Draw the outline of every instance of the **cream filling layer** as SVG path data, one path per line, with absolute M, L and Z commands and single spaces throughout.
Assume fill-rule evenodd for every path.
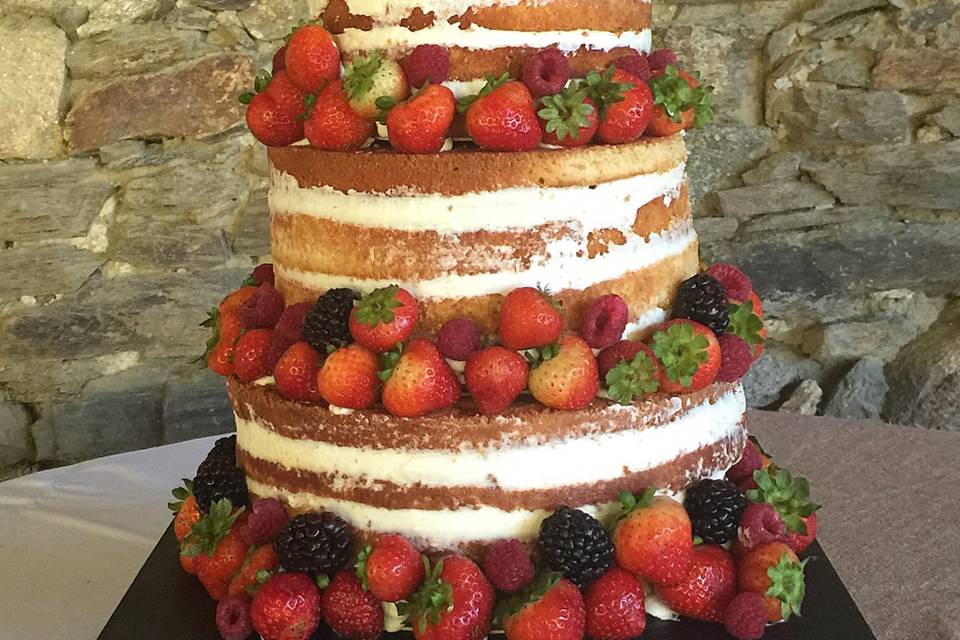
M 236 417 L 238 445 L 251 456 L 289 468 L 334 475 L 352 484 L 388 482 L 403 486 L 413 485 L 498 488 L 506 491 L 543 489 L 616 480 L 626 475 L 651 469 L 741 432 L 740 424 L 745 408 L 744 393 L 740 387 L 721 396 L 713 405 L 706 401 L 661 426 L 549 441 L 543 444 L 498 445 L 480 449 L 464 447 L 461 451 L 416 449 L 381 449 L 346 447 L 316 441 L 285 438 L 258 422 Z M 610 411 L 635 413 L 638 427 L 644 422 L 643 412 L 651 407 L 642 405 L 613 406 Z M 679 400 L 668 411 L 667 420 L 680 409 Z
M 432 12 L 439 18 L 443 19 L 464 14 L 470 8 L 478 9 L 495 6 L 503 7 L 519 5 L 522 0 L 347 0 L 346 4 L 352 14 L 370 17 L 377 23 L 398 23 L 412 13 L 414 9 L 420 9 L 426 14 Z M 537 6 L 550 4 L 550 0 L 533 0 L 528 3 Z M 638 0 L 643 3 L 650 0 Z

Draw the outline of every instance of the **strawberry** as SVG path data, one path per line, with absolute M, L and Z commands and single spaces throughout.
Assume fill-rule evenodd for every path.
M 735 564 L 730 552 L 718 545 L 705 544 L 694 547 L 693 559 L 690 571 L 682 582 L 673 586 L 657 586 L 656 595 L 670 608 L 678 614 L 695 619 L 716 622 L 722 622 L 727 607 L 738 591 Z
M 378 375 L 379 365 L 377 355 L 359 344 L 353 344 L 335 351 L 329 355 L 318 373 L 317 386 L 319 393 L 325 401 L 335 406 L 353 409 L 365 409 L 371 407 L 376 401 L 380 383 Z
M 229 307 L 225 310 L 215 308 L 210 312 L 208 318 L 200 326 L 212 328 L 212 336 L 208 339 L 206 353 L 197 360 L 204 361 L 209 368 L 221 376 L 227 377 L 235 373 L 234 358 L 235 344 L 245 330 L 236 307 Z
M 256 294 L 258 286 L 244 286 L 232 292 L 225 297 L 219 306 L 219 312 L 221 315 L 230 310 L 237 310 Z
M 585 632 L 585 612 L 584 601 L 578 588 L 570 581 L 557 572 L 544 574 L 519 595 L 504 601 L 497 608 L 497 619 L 501 621 L 507 640 L 542 640 L 546 638 L 553 640 L 582 640 Z
M 244 333 L 236 343 L 233 360 L 237 377 L 241 382 L 249 383 L 270 374 L 268 359 L 268 353 L 274 331 L 270 329 L 256 329 Z
M 712 330 L 702 324 L 686 319 L 676 319 L 661 324 L 653 334 L 651 348 L 661 364 L 660 390 L 672 394 L 687 393 L 703 389 L 715 380 L 722 362 L 721 350 L 716 336 Z
M 655 496 L 654 489 L 648 489 L 638 498 L 625 491 L 620 496 L 622 515 L 612 534 L 616 561 L 621 567 L 657 585 L 677 585 L 685 579 L 693 561 L 692 525 L 687 513 L 680 503 L 667 496 Z
M 599 380 L 597 363 L 592 351 L 585 341 L 578 336 L 569 334 L 560 338 L 556 347 L 550 347 L 541 350 L 541 357 L 546 359 L 530 373 L 528 384 L 530 392 L 535 399 L 547 406 L 556 409 L 575 410 L 585 408 L 593 401 L 599 388 Z
M 537 112 L 544 132 L 543 143 L 570 148 L 583 146 L 590 143 L 594 137 L 599 126 L 599 114 L 594 102 L 588 97 L 585 89 L 571 85 L 558 94 L 544 97 L 541 101 L 544 106 Z
M 626 570 L 614 565 L 605 573 L 587 586 L 584 595 L 586 614 L 586 635 L 594 640 L 631 640 L 641 635 L 645 631 L 646 622 L 644 586 L 638 579 Z
M 812 515 L 802 517 L 803 529 L 805 533 L 789 531 L 787 533 L 788 539 L 787 543 L 795 553 L 799 554 L 806 550 L 815 539 L 817 532 L 817 513 L 810 514 Z
M 176 500 L 168 503 L 168 507 L 174 512 L 174 530 L 176 538 L 180 543 L 189 534 L 193 526 L 200 518 L 200 513 L 194 496 L 192 492 L 192 481 L 188 479 L 183 479 L 184 485 L 173 490 L 172 494 Z
M 370 120 L 376 120 L 381 114 L 380 104 L 395 104 L 404 100 L 410 95 L 409 87 L 403 71 L 396 61 L 382 58 L 379 52 L 376 51 L 366 56 L 360 56 L 344 66 L 343 85 L 351 108 L 360 116 Z
M 402 153 L 437 153 L 443 148 L 456 112 L 456 102 L 453 93 L 444 85 L 428 85 L 409 100 L 391 108 L 387 115 L 386 122 L 389 140 L 395 150 Z
M 368 590 L 378 599 L 385 602 L 394 602 L 407 599 L 411 595 L 422 585 L 425 579 L 425 569 L 423 558 L 417 549 L 404 537 L 396 534 L 381 535 L 372 545 L 367 545 L 359 554 L 356 568 L 357 574 L 363 584 L 364 589 Z
M 182 555 L 196 557 L 197 576 L 212 598 L 218 601 L 226 595 L 230 581 L 241 568 L 246 558 L 248 546 L 238 533 L 242 526 L 235 526 L 243 513 L 243 508 L 235 511 L 229 499 L 223 499 L 213 504 L 208 514 L 201 517 L 181 543 Z
M 809 535 L 805 519 L 814 515 L 819 506 L 809 499 L 809 481 L 802 477 L 794 478 L 788 470 L 778 468 L 774 464 L 766 467 L 753 473 L 753 478 L 758 488 L 746 491 L 749 501 L 756 503 L 763 502 L 772 505 L 785 524 L 789 533 L 795 533 L 805 536 Z
M 349 316 L 349 328 L 355 342 L 375 352 L 384 352 L 394 349 L 411 335 L 419 318 L 419 307 L 415 298 L 407 291 L 396 285 L 392 285 L 374 291 L 364 296 L 354 307 Z
M 699 78 L 678 69 L 675 65 L 668 65 L 664 73 L 653 78 L 648 82 L 655 106 L 653 119 L 647 133 L 652 136 L 660 137 L 672 135 L 692 127 L 700 128 L 714 119 L 713 100 L 713 87 L 702 87 Z
M 766 329 L 764 324 L 762 303 L 755 293 L 751 293 L 747 300 L 741 303 L 731 302 L 729 306 L 729 322 L 728 331 L 744 340 L 754 351 L 754 360 L 758 359 L 762 353 L 766 338 Z
M 610 398 L 621 404 L 630 404 L 636 399 L 640 399 L 659 390 L 662 373 L 659 361 L 649 348 L 641 343 L 632 343 L 641 345 L 632 359 L 620 361 L 606 373 L 605 380 Z M 605 351 L 600 353 L 600 358 L 604 356 Z M 618 347 L 615 345 L 607 349 Z
M 375 125 L 373 121 L 365 119 L 353 111 L 348 102 L 341 80 L 333 80 L 317 95 L 304 124 L 304 134 L 314 148 L 332 151 L 336 150 L 347 151 L 360 149 L 375 134 Z
M 254 93 L 244 93 L 239 98 L 240 103 L 247 105 L 246 122 L 252 134 L 262 143 L 268 146 L 287 146 L 304 139 L 304 125 L 301 117 L 305 110 L 305 95 L 291 80 L 287 72 L 281 70 L 272 77 L 265 70 L 257 74 L 254 85 Z
M 229 583 L 227 593 L 231 595 L 242 593 L 252 595 L 262 580 L 264 573 L 270 573 L 279 566 L 279 561 L 271 543 L 262 545 L 253 550 L 245 561 L 240 570 Z
M 466 361 L 465 374 L 466 385 L 480 412 L 485 415 L 495 415 L 500 413 L 516 399 L 526 386 L 529 372 L 529 367 L 525 358 L 516 352 L 500 346 L 492 346 L 471 354 Z
M 653 111 L 646 133 L 649 137 L 666 137 L 674 135 L 680 132 L 691 128 L 695 120 L 695 112 L 691 110 L 686 111 L 681 114 L 681 121 L 675 122 L 661 106 L 656 106 Z
M 263 640 L 306 640 L 312 636 L 320 622 L 320 594 L 316 584 L 307 574 L 296 572 L 285 572 L 274 575 L 256 591 L 251 604 L 251 616 L 254 628 Z
M 488 78 L 487 83 L 477 96 L 472 96 L 461 100 L 461 106 L 468 105 L 466 113 L 466 122 L 468 133 L 477 145 L 484 149 L 500 151 L 526 151 L 534 149 L 539 146 L 543 133 L 540 128 L 532 97 L 526 86 L 521 82 L 509 80 L 509 75 L 505 74 L 499 78 Z
M 425 339 L 416 339 L 399 352 L 390 352 L 383 357 L 385 367 L 380 376 L 385 382 L 382 395 L 383 404 L 392 415 L 403 417 L 412 417 L 421 416 L 453 405 L 460 398 L 460 386 L 455 374 L 434 343 Z
M 305 24 L 294 31 L 287 44 L 284 58 L 285 68 L 294 84 L 306 94 L 318 94 L 328 82 L 337 79 L 340 74 L 340 53 L 331 34 L 321 26 L 316 24 Z
M 285 398 L 302 402 L 315 403 L 321 400 L 317 387 L 318 354 L 308 343 L 300 341 L 294 344 L 283 354 L 274 369 L 274 375 L 277 391 Z
M 473 561 L 462 555 L 449 555 L 439 561 L 431 570 L 428 566 L 425 582 L 411 597 L 406 607 L 416 640 L 482 640 L 489 632 L 494 612 L 495 596 L 493 588 L 478 566 Z
M 738 584 L 740 591 L 757 593 L 763 597 L 770 623 L 786 620 L 793 614 L 799 615 L 802 602 L 805 594 L 804 569 L 807 561 L 800 562 L 795 553 L 785 543 L 773 542 L 760 545 L 750 550 L 738 560 L 737 566 Z
M 502 343 L 507 349 L 520 350 L 545 346 L 557 340 L 563 331 L 564 322 L 559 303 L 550 298 L 545 290 L 529 287 L 512 290 L 504 299 L 501 305 L 498 332 Z
M 188 556 L 181 552 L 179 555 L 179 561 L 184 572 L 190 575 L 197 575 L 199 570 L 198 563 L 199 556 Z
M 610 67 L 604 72 L 592 71 L 588 73 L 586 80 L 586 90 L 588 95 L 599 108 L 599 126 L 597 132 L 597 139 L 608 144 L 619 144 L 633 142 L 643 135 L 648 125 L 653 109 L 653 96 L 645 83 L 623 70 L 615 67 Z
M 384 631 L 384 611 L 379 600 L 361 586 L 361 582 L 355 574 L 347 570 L 342 570 L 334 575 L 329 585 L 322 593 L 322 618 L 338 636 L 346 640 L 374 640 Z

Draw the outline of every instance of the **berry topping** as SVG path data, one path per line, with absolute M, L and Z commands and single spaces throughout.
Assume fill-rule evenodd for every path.
M 767 611 L 763 599 L 760 595 L 749 592 L 743 592 L 734 597 L 728 606 L 724 616 L 724 626 L 727 632 L 738 640 L 759 640 L 764 634 L 767 622 Z
M 654 98 L 646 83 L 622 70 L 611 66 L 602 75 L 592 70 L 587 77 L 589 95 L 600 108 L 600 123 L 597 133 L 597 139 L 608 144 L 621 144 L 635 141 L 643 135 L 649 124 L 654 108 Z
M 335 406 L 353 409 L 365 409 L 371 407 L 376 401 L 380 385 L 379 372 L 379 361 L 377 355 L 368 349 L 358 344 L 352 344 L 337 350 L 330 354 L 319 371 L 317 379 L 318 391 L 325 401 Z
M 243 334 L 237 342 L 234 353 L 234 361 L 236 377 L 242 382 L 248 383 L 270 374 L 270 370 L 268 362 L 268 353 L 272 338 L 273 331 L 269 329 L 254 329 Z
M 501 602 L 497 607 L 497 619 L 501 621 L 508 640 L 582 640 L 585 633 L 585 619 L 586 615 L 583 598 L 577 586 L 557 573 L 553 572 L 543 574 L 523 593 Z
M 499 78 L 489 78 L 487 83 L 477 96 L 464 97 L 460 102 L 460 109 L 467 105 L 466 122 L 468 133 L 477 145 L 484 149 L 499 151 L 529 151 L 539 146 L 543 133 L 540 127 L 533 98 L 525 85 L 516 81 L 509 81 L 509 75 L 505 74 Z
M 714 118 L 713 92 L 714 88 L 710 86 L 701 87 L 699 79 L 671 65 L 661 74 L 654 73 L 655 77 L 649 82 L 656 108 L 656 115 L 651 127 L 651 135 L 664 136 L 692 126 L 699 128 L 709 124 Z
M 809 483 L 806 478 L 800 477 L 794 478 L 789 471 L 771 466 L 753 473 L 753 477 L 759 487 L 746 493 L 751 502 L 764 502 L 774 506 L 790 532 L 807 533 L 803 518 L 813 515 L 819 506 L 809 500 Z
M 283 504 L 274 498 L 260 498 L 253 501 L 249 510 L 249 515 L 239 532 L 240 537 L 249 544 L 257 546 L 272 542 L 279 532 L 287 522 L 289 518 L 286 509 Z
M 635 400 L 658 391 L 662 374 L 657 358 L 647 346 L 642 346 L 630 360 L 621 360 L 606 373 L 605 380 L 611 398 L 621 404 L 629 404 Z M 609 349 L 615 349 L 615 345 Z
M 305 24 L 294 31 L 286 46 L 285 58 L 285 67 L 295 85 L 306 94 L 318 94 L 326 83 L 339 77 L 340 73 L 340 53 L 331 34 L 321 26 L 316 24 Z
M 643 82 L 649 81 L 653 74 L 651 69 L 650 62 L 647 56 L 642 54 L 634 54 L 619 58 L 614 63 L 615 67 L 628 73 Z
M 218 603 L 216 611 L 216 621 L 218 630 L 223 640 L 244 640 L 253 633 L 254 629 L 250 613 L 251 607 L 251 598 L 245 593 L 238 593 L 224 598 Z
M 748 298 L 753 290 L 751 281 L 741 270 L 732 265 L 724 263 L 718 263 L 710 266 L 706 273 L 720 282 L 727 294 L 728 300 L 735 302 L 742 302 Z
M 670 609 L 681 615 L 696 619 L 714 622 L 721 622 L 727 606 L 737 592 L 737 584 L 735 563 L 729 552 L 719 545 L 706 544 L 695 546 L 691 567 L 684 580 L 673 586 L 657 586 L 656 593 Z
M 651 348 L 662 365 L 661 390 L 670 393 L 685 393 L 702 389 L 714 381 L 721 363 L 721 356 L 719 344 L 714 333 L 704 325 L 688 320 L 673 320 L 665 323 L 654 333 Z
M 208 453 L 205 459 L 216 457 L 225 458 L 229 460 L 235 464 L 236 456 L 236 435 L 223 437 L 216 440 L 214 445 Z
M 572 86 L 557 94 L 544 97 L 540 100 L 544 106 L 537 112 L 544 134 L 543 143 L 546 144 L 571 148 L 584 146 L 592 141 L 599 126 L 599 117 L 597 109 L 585 90 Z
M 718 335 L 724 334 L 729 324 L 728 305 L 726 292 L 720 282 L 711 276 L 704 274 L 698 274 L 684 281 L 681 285 L 674 303 L 671 317 L 688 319 L 707 326 Z
M 421 586 L 425 579 L 425 569 L 423 558 L 417 549 L 405 537 L 395 534 L 381 535 L 372 545 L 366 546 L 359 555 L 356 567 L 356 572 L 364 588 L 368 590 L 378 599 L 385 602 L 394 602 L 405 600 Z
M 306 315 L 313 306 L 309 303 L 299 303 L 287 307 L 283 312 L 274 329 L 273 336 L 268 354 L 268 366 L 272 372 L 283 354 L 294 344 L 303 340 L 303 328 Z
M 494 590 L 477 565 L 463 555 L 450 555 L 439 561 L 432 569 L 427 568 L 427 577 L 423 585 L 409 600 L 407 610 L 416 640 L 477 639 L 484 638 L 489 632 L 493 616 L 495 597 Z
M 582 315 L 580 326 L 580 334 L 590 347 L 594 349 L 603 349 L 616 343 L 621 339 L 628 320 L 628 307 L 621 297 L 611 294 L 597 298 L 590 303 Z
M 419 307 L 415 298 L 407 291 L 396 285 L 392 285 L 374 291 L 366 295 L 355 305 L 350 314 L 348 323 L 350 332 L 357 343 L 375 352 L 382 352 L 394 349 L 411 335 L 419 318 Z
M 614 565 L 605 573 L 590 584 L 586 589 L 584 595 L 586 614 L 586 636 L 595 640 L 631 640 L 642 635 L 646 625 L 645 600 L 645 591 L 642 583 L 628 571 Z
M 528 551 L 521 542 L 515 539 L 504 539 L 496 542 L 488 549 L 483 562 L 483 571 L 495 588 L 504 593 L 514 593 L 526 587 L 533 581 L 535 570 Z
M 231 579 L 227 591 L 229 595 L 242 594 L 252 595 L 256 588 L 270 576 L 280 565 L 272 544 L 267 543 L 259 546 L 246 554 L 247 556 L 240 571 Z M 241 526 L 239 538 L 246 544 L 246 540 L 242 534 L 243 530 Z
M 212 329 L 212 334 L 207 343 L 205 353 L 197 359 L 197 362 L 205 362 L 208 367 L 217 374 L 225 377 L 232 375 L 235 371 L 233 356 L 236 342 L 244 330 L 244 326 L 235 308 L 229 308 L 225 310 L 214 308 L 209 314 L 209 316 L 200 326 Z
M 610 567 L 613 557 L 614 547 L 603 525 L 595 518 L 580 510 L 561 506 L 541 523 L 537 542 L 542 558 L 550 569 L 558 571 L 575 583 L 582 586 L 597 578 Z
M 754 548 L 739 559 L 737 566 L 738 584 L 741 591 L 755 593 L 763 597 L 769 622 L 787 621 L 791 615 L 800 615 L 801 606 L 805 593 L 804 569 L 807 561 L 800 562 L 797 556 L 785 543 L 767 543 Z
M 472 353 L 481 349 L 483 341 L 483 333 L 472 320 L 465 318 L 455 318 L 446 322 L 442 327 L 438 336 L 438 347 L 442 355 L 446 358 L 459 361 L 466 361 Z
M 531 373 L 528 380 L 529 391 L 534 398 L 545 405 L 554 409 L 573 410 L 583 409 L 593 401 L 599 389 L 599 378 L 596 360 L 591 349 L 581 337 L 568 334 L 561 337 L 557 343 L 539 351 L 543 360 Z
M 746 507 L 741 517 L 738 539 L 741 547 L 748 550 L 760 545 L 775 542 L 787 542 L 786 527 L 781 517 L 771 505 L 764 503 L 753 503 Z
M 239 98 L 240 103 L 248 105 L 245 118 L 251 133 L 262 143 L 268 146 L 286 146 L 302 140 L 304 136 L 304 125 L 301 118 L 306 106 L 304 93 L 294 85 L 286 71 L 281 70 L 272 77 L 265 71 L 258 73 L 254 85 L 254 93 L 244 93 Z
M 439 84 L 447 80 L 450 66 L 450 59 L 448 51 L 439 45 L 424 44 L 418 46 L 399 62 L 406 76 L 410 86 L 419 89 L 428 83 Z
M 353 341 L 350 331 L 349 319 L 355 303 L 360 299 L 360 294 L 351 289 L 339 288 L 329 290 L 320 296 L 312 308 L 306 315 L 303 326 L 303 336 L 306 342 L 318 352 L 326 354 L 330 347 L 335 348 L 345 346 Z
M 732 482 L 738 484 L 753 477 L 753 472 L 763 468 L 765 461 L 764 456 L 752 439 L 748 439 L 745 445 L 739 461 L 727 471 L 726 478 Z
M 272 61 L 272 71 L 274 75 L 281 71 L 286 69 L 286 62 L 285 58 L 287 49 L 286 44 L 277 50 L 274 55 Z
M 384 630 L 384 611 L 378 599 L 363 588 L 359 579 L 353 572 L 343 570 L 334 575 L 329 585 L 322 593 L 322 619 L 343 640 L 376 640 Z
M 382 396 L 383 404 L 392 415 L 403 417 L 417 417 L 451 406 L 460 398 L 460 384 L 455 374 L 434 343 L 425 339 L 416 339 L 400 352 L 388 352 L 381 357 L 381 379 L 385 381 Z
M 408 101 L 392 107 L 387 114 L 386 123 L 390 143 L 396 151 L 403 153 L 436 153 L 442 150 L 447 138 L 456 113 L 456 100 L 450 89 L 442 85 L 428 85 Z
M 242 286 L 241 288 L 228 294 L 219 305 L 219 313 L 222 315 L 230 311 L 236 312 L 247 300 L 255 294 L 257 290 L 257 286 Z
M 504 298 L 500 310 L 498 331 L 502 344 L 508 349 L 521 350 L 544 346 L 552 343 L 559 338 L 563 330 L 564 322 L 560 304 L 555 301 L 543 290 L 531 287 L 524 287 L 512 291 Z
M 655 76 L 663 75 L 669 65 L 678 66 L 678 59 L 675 53 L 670 49 L 659 49 L 652 52 L 648 58 L 648 64 L 652 74 Z
M 612 536 L 617 564 L 632 573 L 657 585 L 677 585 L 687 576 L 693 560 L 693 540 L 690 520 L 682 505 L 671 498 L 664 496 L 655 496 L 655 490 L 649 487 L 642 495 L 636 496 L 626 491 L 620 494 L 622 512 Z
M 605 380 L 609 371 L 622 362 L 630 363 L 638 353 L 645 350 L 652 356 L 652 351 L 641 342 L 632 340 L 622 340 L 602 350 L 597 357 L 599 374 L 602 380 Z
M 765 332 L 763 319 L 756 311 L 761 311 L 753 300 L 749 299 L 742 303 L 729 303 L 729 324 L 728 331 L 742 339 L 755 351 L 757 347 L 762 346 L 765 340 Z M 754 353 L 754 358 L 758 357 L 758 353 Z
M 251 616 L 254 628 L 263 640 L 306 640 L 312 636 L 320 622 L 321 612 L 320 593 L 315 582 L 304 573 L 284 572 L 273 576 L 257 590 L 253 598 L 251 608 Z
M 307 342 L 297 342 L 289 347 L 279 360 L 274 369 L 274 375 L 277 391 L 285 398 L 302 402 L 314 403 L 320 401 L 317 385 L 318 354 Z
M 268 282 L 271 286 L 275 284 L 275 277 L 273 263 L 265 263 L 257 266 L 243 284 L 246 286 L 258 286 Z
M 381 115 L 380 104 L 395 104 L 406 99 L 410 93 L 406 78 L 399 64 L 392 60 L 382 58 L 378 51 L 365 56 L 360 56 L 345 66 L 343 79 L 345 92 L 351 108 L 359 115 L 372 121 Z
M 693 534 L 700 537 L 705 542 L 712 544 L 723 544 L 736 538 L 741 516 L 747 505 L 747 499 L 733 484 L 724 480 L 705 479 L 687 491 L 684 500 L 684 506 L 691 520 Z
M 212 505 L 223 499 L 228 499 L 233 506 L 240 507 L 246 505 L 248 500 L 248 495 L 246 481 L 243 471 L 231 460 L 220 457 L 208 459 L 201 463 L 193 480 L 193 492 L 199 508 L 202 513 L 209 513 Z
M 480 412 L 485 415 L 497 415 L 510 406 L 527 385 L 529 366 L 525 358 L 515 351 L 496 345 L 474 353 L 467 360 L 465 370 L 465 383 Z
M 182 542 L 180 555 L 196 558 L 196 573 L 212 597 L 218 600 L 226 595 L 228 584 L 235 573 L 239 571 L 246 557 L 248 545 L 239 538 L 235 524 L 242 521 L 243 509 L 234 510 L 228 498 L 215 503 L 207 514 L 202 516 Z
M 553 95 L 563 90 L 571 76 L 571 67 L 569 62 L 560 50 L 552 47 L 541 50 L 528 58 L 524 65 L 522 75 L 522 81 L 534 98 Z
M 324 575 L 330 576 L 345 566 L 349 558 L 349 550 L 351 542 L 351 526 L 334 514 L 329 512 L 299 514 L 289 521 L 279 532 L 274 542 L 274 546 L 282 566 L 289 571 L 303 571 L 317 576 Z
M 271 283 L 264 283 L 258 287 L 256 293 L 247 300 L 238 310 L 238 314 L 246 329 L 270 329 L 274 327 L 284 310 L 284 300 L 279 291 Z
M 319 149 L 331 151 L 349 151 L 361 149 L 374 135 L 376 131 L 375 121 L 361 117 L 351 107 L 340 80 L 332 80 L 316 97 L 304 125 L 304 134 L 312 146 Z
M 731 333 L 725 333 L 718 338 L 721 351 L 721 365 L 716 379 L 720 382 L 734 382 L 743 378 L 750 369 L 754 361 L 754 353 L 752 348 L 741 338 Z

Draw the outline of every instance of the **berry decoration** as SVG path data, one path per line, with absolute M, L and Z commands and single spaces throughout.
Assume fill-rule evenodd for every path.
M 691 519 L 693 535 L 698 536 L 705 542 L 711 544 L 722 544 L 735 539 L 741 516 L 747 505 L 747 498 L 733 484 L 724 480 L 705 479 L 686 492 L 684 506 Z
M 616 343 L 622 338 L 628 319 L 628 309 L 626 304 L 620 296 L 610 294 L 598 298 L 592 301 L 583 312 L 580 325 L 580 334 L 592 349 L 603 349 Z
M 732 265 L 724 263 L 717 263 L 710 266 L 706 273 L 718 280 L 724 288 L 730 301 L 735 302 L 743 302 L 749 297 L 753 290 L 752 284 L 749 278 L 739 269 Z
M 721 363 L 721 356 L 719 344 L 713 332 L 705 326 L 689 320 L 673 320 L 666 323 L 654 333 L 651 348 L 662 365 L 661 390 L 671 393 L 684 393 L 701 389 L 713 382 Z
M 442 355 L 446 358 L 465 362 L 472 353 L 481 349 L 483 345 L 483 333 L 472 320 L 465 318 L 455 318 L 444 323 L 438 335 L 437 345 Z
M 767 611 L 763 599 L 760 595 L 749 592 L 743 592 L 734 597 L 728 606 L 724 616 L 724 626 L 727 632 L 738 640 L 759 640 L 764 634 L 767 622 Z
M 262 640 L 306 640 L 312 636 L 320 622 L 321 613 L 321 604 L 320 593 L 315 582 L 304 573 L 284 572 L 273 576 L 257 590 L 253 598 L 251 608 L 251 617 L 255 631 L 261 636 Z
M 258 546 L 272 542 L 279 532 L 289 520 L 287 511 L 283 504 L 274 498 L 260 498 L 254 500 L 251 505 L 248 518 L 238 533 L 250 545 Z
M 672 317 L 692 320 L 709 327 L 719 336 L 726 331 L 729 323 L 727 295 L 721 284 L 714 277 L 704 274 L 698 274 L 686 280 L 681 284 L 672 309 Z
M 653 94 L 654 103 L 664 111 L 667 117 L 675 123 L 683 123 L 685 114 L 690 113 L 693 119 L 692 125 L 700 129 L 714 120 L 713 86 L 700 86 L 699 78 L 678 70 L 675 65 L 668 65 L 663 73 L 656 76 L 648 83 Z
M 739 546 L 743 549 L 748 550 L 763 544 L 775 542 L 788 542 L 788 537 L 784 521 L 773 507 L 766 503 L 751 503 L 745 509 L 741 516 L 738 537 Z
M 354 340 L 361 345 L 377 353 L 388 351 L 394 349 L 411 335 L 419 318 L 419 307 L 415 298 L 407 291 L 396 285 L 391 285 L 376 290 L 366 295 L 355 305 L 350 314 L 348 322 L 350 332 Z
M 790 532 L 806 533 L 806 527 L 803 518 L 813 515 L 820 506 L 809 500 L 809 483 L 806 478 L 800 477 L 794 478 L 789 471 L 772 466 L 765 469 L 754 472 L 753 476 L 759 488 L 747 491 L 747 497 L 753 502 L 765 502 L 773 506 L 779 514 Z
M 631 573 L 615 565 L 604 574 L 587 586 L 584 595 L 586 614 L 586 635 L 594 640 L 632 640 L 642 635 L 646 627 L 645 592 L 643 584 Z
M 678 59 L 675 53 L 670 49 L 659 49 L 650 53 L 648 57 L 648 64 L 652 74 L 655 76 L 663 75 L 669 65 L 678 66 Z
M 282 566 L 289 571 L 302 571 L 318 576 L 323 575 L 330 576 L 345 566 L 349 558 L 349 551 L 351 540 L 351 527 L 342 519 L 330 512 L 300 514 L 289 521 L 279 532 L 274 542 L 274 546 Z
M 578 585 L 584 585 L 603 574 L 609 567 L 612 561 L 614 548 L 609 536 L 600 522 L 585 512 L 565 506 L 561 506 L 541 523 L 537 542 L 544 561 L 552 570 L 558 571 Z
M 529 57 L 523 66 L 522 79 L 523 83 L 534 98 L 553 95 L 558 93 L 566 87 L 571 75 L 571 67 L 569 62 L 559 49 L 552 47 L 544 49 Z
M 343 640 L 371 640 L 377 638 L 384 631 L 384 611 L 379 600 L 371 593 L 363 589 L 360 581 L 353 572 L 343 570 L 336 573 L 329 584 L 323 591 L 321 599 L 323 621 Z
M 537 111 L 545 135 L 543 143 L 566 147 L 581 147 L 592 141 L 599 126 L 598 112 L 592 101 L 587 96 L 587 91 L 578 87 L 571 86 L 556 94 L 543 97 L 541 101 L 543 107 Z
M 641 348 L 630 361 L 622 361 L 609 370 L 605 377 L 609 395 L 612 399 L 621 404 L 630 404 L 636 399 L 642 398 L 657 391 L 659 387 L 660 374 L 658 362 L 646 348 Z
M 349 318 L 355 304 L 360 298 L 360 294 L 351 289 L 344 288 L 330 289 L 320 296 L 312 308 L 305 317 L 303 327 L 303 336 L 306 342 L 319 353 L 327 353 L 329 347 L 337 348 L 345 346 L 353 341 L 349 327 Z
M 218 630 L 224 640 L 244 640 L 254 632 L 250 611 L 251 607 L 251 598 L 245 593 L 238 593 L 224 598 L 218 603 L 216 611 L 216 621 Z
M 649 81 L 653 74 L 652 73 L 648 56 L 641 54 L 634 54 L 619 58 L 614 63 L 615 67 L 628 73 L 643 82 Z
M 725 333 L 718 338 L 721 352 L 721 365 L 716 378 L 718 382 L 734 382 L 743 378 L 749 371 L 754 361 L 754 351 L 743 339 L 732 333 Z
M 483 562 L 483 571 L 495 588 L 504 593 L 514 593 L 526 587 L 533 581 L 535 570 L 528 551 L 521 542 L 515 539 L 504 539 L 496 542 L 489 548 Z
M 237 437 L 236 434 L 220 438 L 215 441 L 214 445 L 208 453 L 205 459 L 216 457 L 225 458 L 229 460 L 235 464 L 236 456 L 236 443 Z
M 447 80 L 450 66 L 450 56 L 446 49 L 438 45 L 425 44 L 419 45 L 409 54 L 399 61 L 410 86 L 418 89 L 429 83 L 438 85 Z
M 740 338 L 753 348 L 758 345 L 762 345 L 764 341 L 764 322 L 758 314 L 753 301 L 749 299 L 742 303 L 730 303 L 728 308 L 729 320 L 729 332 Z
M 201 463 L 193 480 L 193 491 L 196 498 L 198 507 L 202 513 L 209 513 L 213 504 L 223 499 L 229 500 L 233 506 L 239 507 L 247 505 L 248 497 L 246 479 L 242 470 L 232 460 L 218 457 L 208 459 Z

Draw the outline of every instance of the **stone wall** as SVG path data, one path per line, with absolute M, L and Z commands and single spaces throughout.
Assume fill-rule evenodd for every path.
M 316 0 L 3 0 L 0 7 L 0 215 L 0 475 L 224 431 L 230 420 L 221 382 L 190 363 L 206 336 L 197 322 L 268 251 L 265 156 L 245 131 L 235 97 L 267 62 L 291 24 L 316 12 Z M 960 284 L 960 0 L 760 0 L 752 2 L 657 0 L 657 37 L 718 86 L 719 122 L 689 137 L 693 153 L 690 168 L 706 258 L 742 263 L 768 301 L 772 342 L 748 384 L 753 405 L 888 419 L 936 428 L 960 430 L 960 301 L 951 301 Z

